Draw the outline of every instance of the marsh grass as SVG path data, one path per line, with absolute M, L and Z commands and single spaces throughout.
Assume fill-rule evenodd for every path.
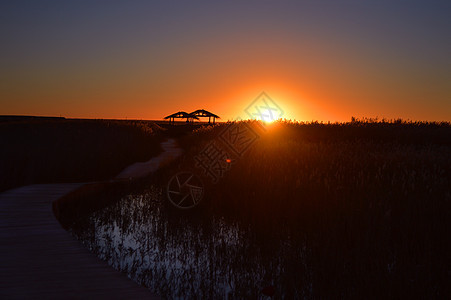
M 146 161 L 161 151 L 159 144 L 161 138 L 158 134 L 162 129 L 152 122 L 141 121 L 50 119 L 21 119 L 5 122 L 0 122 L 0 191 L 22 185 L 37 183 L 70 182 L 81 182 L 108 179 L 115 176 L 128 165 L 138 161 Z
M 207 213 L 224 216 L 250 225 L 255 233 L 269 240 L 277 237 L 282 228 L 287 228 L 292 238 L 305 241 L 311 252 L 308 263 L 312 274 L 313 295 L 329 297 L 376 295 L 385 297 L 418 296 L 434 297 L 446 294 L 449 274 L 449 237 L 451 198 L 451 125 L 445 122 L 413 122 L 400 120 L 382 121 L 353 119 L 351 123 L 338 123 L 334 124 L 281 122 L 268 126 L 258 141 L 232 168 L 219 183 L 208 185 Z M 196 131 L 183 145 L 197 145 L 186 150 L 193 155 L 221 130 L 220 125 Z M 184 169 L 190 165 L 184 159 Z
M 190 170 L 202 176 L 193 159 L 210 141 L 215 140 L 227 124 L 198 128 L 193 133 L 179 138 L 185 153 L 179 160 L 156 172 L 148 183 L 157 195 L 134 194 L 95 214 L 85 224 L 79 223 L 75 234 L 100 256 L 117 268 L 164 297 L 202 297 L 261 298 L 262 282 L 274 287 L 274 298 L 445 298 L 449 293 L 450 242 L 449 237 L 451 191 L 451 128 L 450 123 L 360 120 L 355 119 L 349 123 L 324 124 L 279 122 L 259 132 L 260 138 L 232 167 L 216 185 L 203 176 L 206 189 L 206 198 L 195 211 L 179 211 L 169 205 L 164 196 L 166 181 L 179 170 Z M 259 124 L 248 122 L 258 130 Z

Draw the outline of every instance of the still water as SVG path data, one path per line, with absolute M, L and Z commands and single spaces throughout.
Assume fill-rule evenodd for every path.
M 166 199 L 159 188 L 151 188 L 141 195 L 128 195 L 115 204 L 95 213 L 75 227 L 71 232 L 92 251 L 116 269 L 124 272 L 135 281 L 147 287 L 153 292 L 165 298 L 251 298 L 264 299 L 269 295 L 279 298 L 287 297 L 303 298 L 311 296 L 310 274 L 307 262 L 308 251 L 301 241 L 291 239 L 289 233 L 280 231 L 276 236 L 257 232 L 251 226 L 223 216 L 204 213 L 202 210 L 182 212 L 168 206 Z

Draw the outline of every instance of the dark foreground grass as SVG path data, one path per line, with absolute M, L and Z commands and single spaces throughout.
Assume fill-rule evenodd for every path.
M 279 123 L 267 126 L 266 131 L 261 131 L 253 124 L 261 138 L 240 158 L 236 158 L 236 162 L 219 183 L 213 184 L 204 176 L 208 197 L 204 204 L 205 213 L 224 216 L 233 222 L 237 220 L 250 226 L 259 237 L 263 247 L 272 245 L 277 240 L 288 240 L 310 250 L 306 266 L 300 266 L 296 272 L 296 258 L 286 265 L 293 268 L 290 278 L 291 283 L 315 298 L 376 296 L 381 297 L 440 297 L 449 295 L 450 262 L 451 178 L 451 127 L 449 123 L 405 122 L 372 122 L 355 120 L 351 123 L 331 124 L 309 123 Z M 182 143 L 193 158 L 211 139 L 215 140 L 223 128 L 217 126 L 198 131 Z M 190 158 L 185 158 L 179 169 L 191 168 L 202 175 L 202 170 L 195 167 Z
M 37 183 L 64 182 L 79 182 L 109 179 L 115 176 L 125 167 L 135 162 L 147 160 L 161 151 L 159 144 L 161 137 L 158 133 L 161 129 L 152 122 L 140 121 L 88 120 L 51 119 L 17 119 L 0 122 L 0 191 L 23 185 Z
M 272 291 L 275 298 L 339 299 L 396 298 L 449 298 L 450 261 L 451 177 L 451 125 L 446 123 L 404 122 L 378 122 L 354 120 L 350 123 L 331 124 L 309 123 L 278 123 L 262 129 L 254 122 L 247 123 L 260 137 L 242 157 L 230 156 L 234 164 L 215 185 L 195 164 L 194 159 L 211 140 L 222 144 L 218 137 L 228 124 L 199 128 L 192 134 L 180 138 L 180 142 L 186 154 L 169 167 L 157 171 L 149 183 L 156 192 L 150 195 L 136 192 L 73 227 L 73 232 L 101 257 L 136 281 L 149 287 L 163 297 L 239 298 L 260 298 L 265 288 Z M 193 210 L 183 211 L 171 208 L 164 196 L 168 179 L 179 171 L 192 171 L 201 176 L 205 186 L 206 196 L 200 206 Z M 224 292 L 224 286 L 231 288 Z

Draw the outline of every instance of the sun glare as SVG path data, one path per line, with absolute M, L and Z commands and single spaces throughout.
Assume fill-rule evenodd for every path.
M 275 121 L 277 116 L 269 109 L 264 109 L 266 110 L 262 110 L 260 116 L 261 116 L 261 120 L 266 123 L 271 123 Z

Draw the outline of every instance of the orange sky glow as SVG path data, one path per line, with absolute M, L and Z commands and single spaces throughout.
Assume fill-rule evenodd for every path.
M 94 5 L 77 11 L 72 4 L 57 4 L 58 13 L 44 10 L 36 3 L 36 11 L 23 12 L 21 7 L 4 7 L 12 16 L 4 21 L 11 29 L 0 31 L 4 46 L 0 53 L 0 114 L 60 116 L 79 118 L 158 119 L 180 110 L 189 112 L 198 109 L 205 109 L 219 115 L 223 121 L 246 117 L 244 110 L 263 90 L 285 111 L 284 118 L 302 121 L 348 121 L 353 117 L 399 118 L 417 120 L 451 121 L 451 65 L 449 53 L 451 45 L 442 38 L 448 35 L 450 26 L 445 26 L 449 21 L 438 7 L 402 9 L 389 3 L 375 7 L 358 4 L 347 7 L 334 7 L 332 1 L 330 9 L 289 1 L 279 4 L 269 1 L 260 3 L 258 7 L 248 4 L 200 4 L 195 7 L 164 4 L 148 4 L 144 7 L 102 7 Z M 141 10 L 148 13 L 157 11 L 154 17 L 135 15 Z M 28 27 L 19 22 L 21 17 L 31 19 Z M 418 18 L 419 13 L 428 15 Z

